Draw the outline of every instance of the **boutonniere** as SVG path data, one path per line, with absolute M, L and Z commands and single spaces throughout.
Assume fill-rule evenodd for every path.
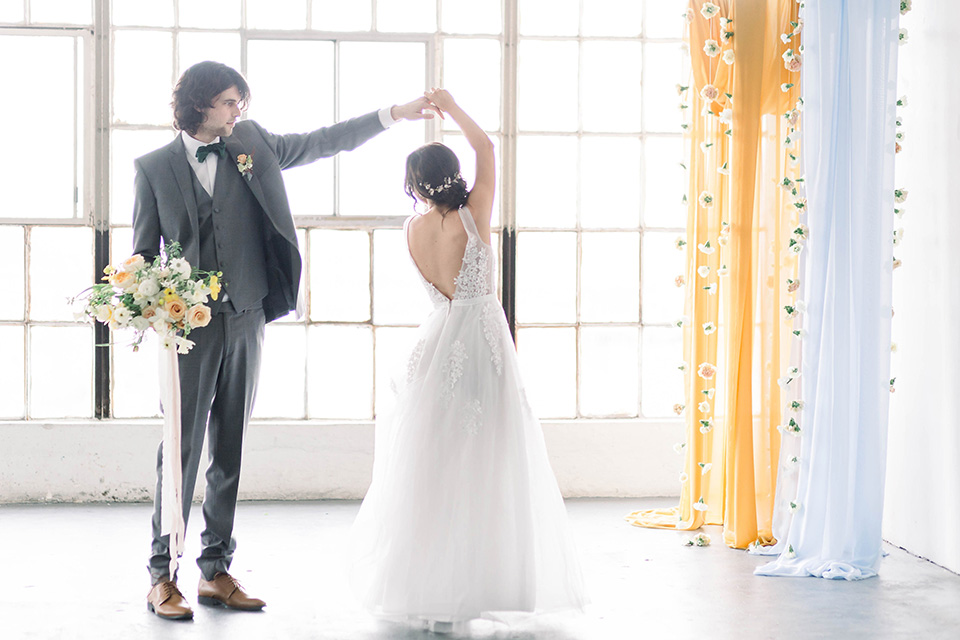
M 237 157 L 237 167 L 241 175 L 248 181 L 252 178 L 253 172 L 253 153 L 248 154 L 239 154 Z

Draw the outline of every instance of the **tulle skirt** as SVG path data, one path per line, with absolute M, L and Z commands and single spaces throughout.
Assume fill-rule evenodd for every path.
M 377 420 L 373 480 L 352 530 L 353 558 L 350 582 L 364 606 L 374 614 L 387 617 L 461 621 L 509 611 L 538 612 L 581 608 L 584 603 L 583 582 L 562 499 L 548 459 L 540 425 L 526 402 L 515 353 L 501 308 L 493 295 L 439 305 L 419 330 L 418 342 L 395 383 L 397 395 L 394 411 Z

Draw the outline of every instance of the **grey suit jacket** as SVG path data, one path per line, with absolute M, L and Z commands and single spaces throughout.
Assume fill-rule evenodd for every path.
M 310 163 L 320 158 L 333 156 L 341 151 L 353 149 L 384 130 L 377 112 L 368 114 L 305 134 L 276 135 L 266 131 L 254 121 L 239 121 L 230 137 L 224 138 L 228 156 L 220 161 L 235 165 L 237 155 L 253 153 L 252 175 L 241 193 L 230 193 L 229 198 L 256 198 L 267 219 L 259 232 L 263 233 L 267 262 L 268 293 L 262 301 L 266 321 L 270 322 L 296 308 L 302 265 L 294 224 L 280 170 Z M 182 140 L 179 134 L 172 142 L 135 160 L 135 199 L 133 220 L 134 252 L 151 262 L 165 242 L 180 242 L 185 258 L 193 265 L 198 265 L 200 248 L 198 214 L 190 167 Z

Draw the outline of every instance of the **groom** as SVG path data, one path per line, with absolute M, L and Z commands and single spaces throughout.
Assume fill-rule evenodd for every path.
M 280 171 L 356 148 L 397 121 L 431 118 L 435 109 L 424 97 L 304 134 L 274 135 L 253 121 L 238 120 L 250 99 L 250 88 L 241 74 L 226 65 L 207 61 L 188 68 L 180 79 L 173 93 L 174 126 L 181 132 L 171 143 L 135 160 L 134 252 L 151 262 L 164 243 L 179 242 L 190 265 L 222 274 L 223 294 L 211 304 L 213 318 L 208 326 L 190 335 L 196 344 L 188 354 L 179 356 L 182 422 L 183 521 L 188 519 L 205 432 L 209 433 L 201 554 L 197 562 L 202 573 L 197 596 L 201 604 L 259 611 L 266 603 L 248 596 L 228 572 L 236 545 L 232 536 L 238 491 L 243 437 L 250 417 L 258 378 L 265 324 L 296 309 L 302 264 L 295 229 Z M 160 536 L 162 445 L 158 451 L 152 551 L 148 566 L 153 585 L 148 597 L 148 608 L 162 618 L 185 619 L 194 615 L 169 572 L 169 536 Z

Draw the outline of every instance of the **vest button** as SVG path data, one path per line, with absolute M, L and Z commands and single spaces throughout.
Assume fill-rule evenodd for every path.
M 216 213 L 219 213 L 220 211 L 220 209 L 218 208 L 214 208 L 214 212 Z

